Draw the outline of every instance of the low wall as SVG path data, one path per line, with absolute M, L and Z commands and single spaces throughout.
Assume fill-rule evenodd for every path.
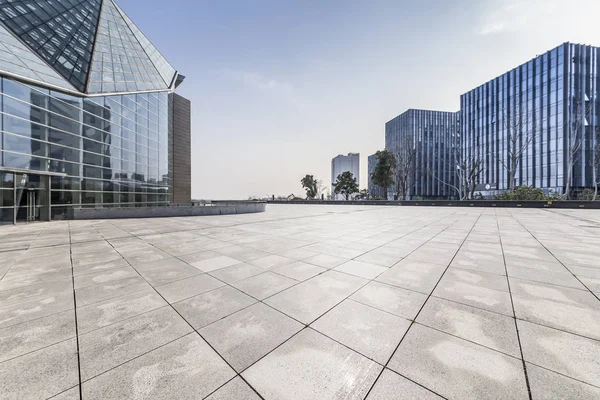
M 466 201 L 449 201 L 443 200 L 437 201 L 433 200 L 423 201 L 408 201 L 376 200 L 352 201 L 324 201 L 320 200 L 310 201 L 302 200 L 286 201 L 270 200 L 266 203 L 273 204 L 289 204 L 340 205 L 365 205 L 388 206 L 427 206 L 450 207 L 487 207 L 510 208 L 545 208 L 578 209 L 584 208 L 593 209 L 600 209 L 600 201 L 592 202 L 594 201 L 502 201 L 488 200 Z
M 133 218 L 148 218 L 171 217 L 197 216 L 220 215 L 256 213 L 265 212 L 265 202 L 235 201 L 218 201 L 210 204 L 194 206 L 190 205 L 177 205 L 156 207 L 116 208 L 83 208 L 73 209 L 73 214 L 71 219 L 79 220 L 90 219 L 110 219 Z

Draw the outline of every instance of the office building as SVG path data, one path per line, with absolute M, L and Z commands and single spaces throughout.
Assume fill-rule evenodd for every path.
M 113 0 L 29 0 L 27 1 L 0 1 L 0 221 L 68 219 L 75 207 L 146 207 L 190 202 L 190 102 L 174 93 L 184 77 L 177 72 Z
M 347 156 L 339 155 L 332 159 L 331 170 L 332 198 L 336 200 L 341 200 L 343 196 L 334 194 L 335 181 L 337 181 L 337 177 L 343 173 L 348 171 L 352 173 L 358 185 L 360 185 L 360 157 L 359 153 L 349 153 Z
M 448 198 L 456 196 L 456 191 L 452 188 L 455 178 L 455 172 L 454 153 L 452 149 L 452 143 L 456 140 L 458 132 L 458 114 L 453 112 L 410 109 L 385 124 L 385 148 L 395 156 L 398 166 L 406 165 L 407 174 L 404 180 L 406 188 L 405 198 Z M 395 185 L 389 189 L 393 196 L 399 192 L 402 198 L 402 192 L 397 190 Z
M 372 198 L 376 197 L 379 198 L 386 198 L 383 192 L 383 188 L 378 185 L 374 184 L 371 177 L 375 170 L 378 164 L 378 159 L 375 153 L 372 155 L 368 156 L 368 189 L 369 197 Z
M 510 189 L 513 175 L 513 186 L 527 185 L 541 188 L 547 192 L 564 193 L 568 185 L 573 195 L 585 189 L 593 187 L 593 163 L 599 130 L 600 108 L 600 75 L 599 48 L 580 44 L 565 43 L 466 93 L 461 96 L 460 129 L 464 139 L 464 149 L 470 156 L 481 160 L 483 169 L 479 177 L 479 186 L 491 189 L 488 194 Z

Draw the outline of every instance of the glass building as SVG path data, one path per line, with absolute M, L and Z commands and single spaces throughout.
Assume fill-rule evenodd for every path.
M 74 208 L 131 207 L 147 207 L 190 202 L 190 138 L 189 101 L 176 94 L 174 89 L 184 80 L 113 0 L 0 0 L 0 222 L 9 222 L 71 218 Z
M 406 159 L 412 159 L 412 165 L 407 185 L 407 198 L 413 198 L 417 197 L 431 199 L 439 198 L 446 199 L 456 196 L 456 192 L 452 187 L 455 180 L 455 168 L 454 155 L 451 144 L 455 142 L 455 138 L 458 133 L 458 114 L 454 112 L 448 112 L 411 109 L 386 123 L 385 128 L 385 148 L 394 154 L 398 163 L 402 159 L 408 157 L 408 153 L 412 152 L 413 156 Z M 395 187 L 390 189 L 395 193 Z
M 595 150 L 599 131 L 600 103 L 599 91 L 600 77 L 599 48 L 580 44 L 565 43 L 472 90 L 461 96 L 460 126 L 461 134 L 465 137 L 464 150 L 482 162 L 483 170 L 479 178 L 479 186 L 504 191 L 511 187 L 510 177 L 514 175 L 514 186 L 527 185 L 541 188 L 547 192 L 564 193 L 567 185 L 567 176 L 571 176 L 570 189 L 575 193 L 594 186 L 593 175 Z

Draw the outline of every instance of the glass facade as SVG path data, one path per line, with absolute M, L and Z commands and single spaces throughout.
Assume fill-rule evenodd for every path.
M 457 195 L 453 188 L 455 177 L 455 164 L 451 144 L 455 142 L 458 131 L 458 114 L 454 112 L 448 112 L 411 109 L 386 123 L 386 150 L 390 151 L 399 159 L 406 156 L 406 151 L 414 151 L 414 156 L 411 177 L 408 183 L 408 196 L 413 198 L 417 196 L 423 198 L 449 198 Z
M 500 191 L 510 189 L 509 170 L 515 169 L 514 186 L 527 185 L 558 193 L 564 193 L 567 173 L 571 175 L 571 186 L 574 191 L 580 191 L 587 187 L 593 187 L 593 163 L 600 113 L 600 67 L 598 63 L 599 48 L 589 46 L 566 43 L 461 96 L 460 128 L 465 137 L 464 150 L 482 161 L 484 167 L 479 179 L 479 184 L 497 187 Z M 511 159 L 519 159 L 515 164 Z
M 51 215 L 53 219 L 67 217 L 71 207 L 132 207 L 165 205 L 172 201 L 171 163 L 172 123 L 171 96 L 169 91 L 92 97 L 79 97 L 25 84 L 2 77 L 0 89 L 0 166 L 6 169 L 30 169 L 30 180 L 37 171 L 66 174 L 66 176 L 50 176 Z M 13 174 L 3 173 L 2 196 L 3 219 L 7 220 L 14 200 L 8 193 L 14 179 Z
M 99 17 L 101 0 L 14 0 L 0 4 L 0 20 L 19 38 L 42 59 L 80 91 L 85 91 L 90 63 L 94 42 L 94 37 Z

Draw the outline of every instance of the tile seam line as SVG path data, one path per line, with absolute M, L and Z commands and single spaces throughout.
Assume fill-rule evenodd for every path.
M 36 240 L 38 239 L 42 232 L 46 230 L 48 226 L 44 226 L 43 228 L 39 230 L 39 231 L 35 237 L 29 244 L 26 249 L 22 249 L 12 250 L 15 251 L 22 251 L 22 255 L 21 253 L 17 258 L 5 272 L 0 279 L 1 282 L 6 276 L 14 267 L 21 259 L 24 255 L 31 247 Z M 2 253 L 1 251 L 0 254 Z
M 496 217 L 496 225 L 500 241 L 501 248 L 503 259 L 507 283 L 510 296 L 513 319 L 518 342 L 522 365 L 524 373 L 526 386 L 527 388 L 529 399 L 532 400 L 532 395 L 526 363 L 524 357 L 522 344 L 520 336 L 519 327 L 517 321 L 513 297 L 510 280 L 508 274 L 508 270 L 506 262 L 506 257 L 504 249 L 504 245 L 501 232 L 500 227 L 497 216 Z
M 483 211 L 480 210 L 476 220 L 473 223 L 468 233 L 457 250 L 456 251 L 454 256 L 440 276 L 436 284 L 431 291 L 427 298 L 423 303 L 408 328 L 402 336 L 398 344 L 392 353 L 385 365 L 382 371 L 376 379 L 367 393 L 366 398 L 367 398 L 373 389 L 380 378 L 383 372 L 388 366 L 394 355 L 397 352 L 405 338 L 411 329 L 415 324 L 415 322 L 427 302 L 443 278 L 450 265 L 470 235 L 483 214 Z M 469 212 L 465 212 L 465 217 L 474 215 Z M 428 390 L 442 397 L 445 397 L 429 389 Z M 427 244 L 433 237 L 426 242 Z
M 554 253 L 550 250 L 524 225 L 519 220 L 515 218 L 513 214 L 510 216 L 523 227 L 531 237 L 532 237 L 557 261 L 586 289 L 594 297 L 600 302 L 600 295 L 597 295 L 574 274 Z
M 237 372 L 229 362 L 211 345 L 187 319 L 183 317 L 175 307 L 164 298 L 161 293 L 157 291 L 155 287 L 142 275 L 136 269 L 130 262 L 126 260 L 130 267 L 134 269 L 153 289 L 167 304 L 171 309 L 193 330 L 187 334 L 194 332 L 224 361 L 228 367 L 248 385 L 260 398 L 264 400 L 264 398 L 239 374 Z M 121 254 L 111 243 L 107 241 L 111 246 L 116 251 Z M 128 360 L 122 364 L 124 364 L 132 360 Z M 154 350 L 153 349 L 146 353 L 146 354 Z
M 68 225 L 69 233 L 69 253 L 71 264 L 72 279 L 73 297 L 73 307 L 75 327 L 76 340 L 77 358 L 77 364 L 78 376 L 79 386 L 78 384 L 79 392 L 79 399 L 82 399 L 82 386 L 81 363 L 80 351 L 79 334 L 78 322 L 77 311 L 77 305 L 75 285 L 75 280 L 73 262 L 72 254 L 71 237 L 71 226 L 70 221 Z
M 220 356 L 235 373 L 240 377 L 262 400 L 263 398 L 253 386 L 249 384 L 245 378 L 240 374 L 250 368 L 253 365 L 257 363 L 264 358 L 281 346 L 286 343 L 309 326 L 332 309 L 361 289 L 368 284 L 374 280 L 367 280 L 367 282 L 363 285 L 350 294 L 314 320 L 307 324 L 294 318 L 264 302 L 260 300 L 256 301 L 259 302 L 288 317 L 304 325 L 304 328 L 300 330 L 295 334 L 264 355 L 252 364 L 245 369 L 239 373 L 233 367 L 200 333 L 199 330 L 211 325 L 231 315 L 236 314 L 233 313 L 201 328 L 197 330 L 188 322 L 186 318 L 185 318 L 169 303 L 172 308 L 182 319 L 187 322 L 201 338 Z M 417 229 L 400 237 L 403 237 L 413 232 L 417 231 L 442 220 L 450 217 L 458 213 L 458 211 L 456 211 L 449 215 L 439 218 L 435 221 L 433 221 L 429 224 L 423 227 Z M 432 237 L 436 237 L 458 221 L 470 215 L 471 214 L 465 213 L 461 217 L 454 221 L 448 226 L 434 236 Z M 254 303 L 242 309 L 236 312 L 242 311 L 252 306 L 257 303 Z M 421 245 L 413 251 L 419 250 L 418 249 L 430 241 L 427 241 Z M 240 290 L 225 282 L 224 283 L 228 286 L 232 287 L 235 290 Z M 131 267 L 139 273 L 135 267 L 126 260 L 127 263 L 131 265 Z M 116 251 L 120 254 L 120 252 L 110 243 L 109 243 L 113 248 Z M 398 239 L 396 238 L 386 243 L 386 244 Z M 139 237 L 134 235 L 137 239 L 144 240 Z M 385 368 L 384 366 L 380 372 L 380 375 Z M 322 271 L 323 274 L 331 269 L 327 269 L 327 271 Z M 150 245 L 156 248 L 153 244 L 147 243 Z M 338 342 L 340 344 L 350 349 L 350 348 Z M 359 354 L 361 354 L 352 349 L 351 350 Z M 295 286 L 303 282 L 298 282 Z M 154 288 L 148 281 L 147 283 Z M 283 292 L 289 288 L 282 290 Z M 244 292 L 240 291 L 246 295 L 248 295 Z M 378 247 L 386 245 L 384 244 Z M 141 277 L 146 280 L 143 276 Z M 380 366 L 381 364 L 376 363 Z M 250 296 L 248 297 L 255 298 Z M 221 279 L 215 278 L 219 280 Z M 160 293 L 156 292 L 160 295 Z M 162 298 L 166 301 L 166 299 Z M 334 339 L 329 338 L 332 340 Z M 300 246 L 303 247 L 305 246 Z M 308 278 L 311 279 L 313 278 Z M 191 296 L 194 297 L 196 296 Z

